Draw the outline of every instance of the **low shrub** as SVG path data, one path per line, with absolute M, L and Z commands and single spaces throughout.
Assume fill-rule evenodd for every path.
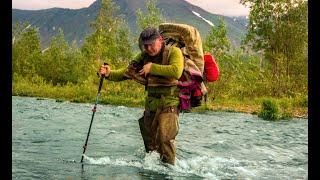
M 279 106 L 274 100 L 270 99 L 266 99 L 262 101 L 261 111 L 258 113 L 258 117 L 259 117 L 266 120 L 276 120 L 280 119 L 279 108 Z

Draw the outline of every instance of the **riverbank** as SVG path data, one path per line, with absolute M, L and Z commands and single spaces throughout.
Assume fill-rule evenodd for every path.
M 12 96 L 22 96 L 57 99 L 55 101 L 67 101 L 79 103 L 94 103 L 96 99 L 98 83 L 94 81 L 86 81 L 81 84 L 54 85 L 46 83 L 41 79 L 34 78 L 31 81 L 23 78 L 19 78 L 13 82 L 13 89 Z M 279 99 L 267 97 L 251 98 L 240 99 L 234 98 L 227 98 L 213 97 L 209 95 L 208 102 L 200 107 L 194 109 L 193 111 L 198 112 L 206 110 L 216 111 L 235 112 L 258 114 L 261 109 L 261 104 L 264 99 L 272 99 L 279 104 L 281 114 L 287 114 L 288 117 L 304 118 L 308 118 L 308 112 L 307 99 L 303 98 L 277 98 Z M 121 105 L 131 107 L 139 107 L 143 108 L 144 104 L 144 98 L 145 96 L 144 87 L 136 83 L 128 83 L 127 81 L 121 82 L 111 82 L 109 81 L 103 85 L 99 102 L 101 104 Z
M 209 109 L 213 111 L 231 111 L 245 113 L 254 114 L 258 114 L 258 113 L 261 109 L 261 105 L 251 105 L 245 104 L 240 106 L 236 104 L 220 103 L 222 104 L 212 104 Z M 296 107 L 292 109 L 292 117 L 298 118 L 302 118 L 307 119 L 308 117 L 308 109 L 306 108 Z

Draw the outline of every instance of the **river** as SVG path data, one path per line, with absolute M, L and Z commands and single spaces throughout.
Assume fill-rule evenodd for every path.
M 91 118 L 93 104 L 84 103 L 58 102 L 52 99 L 44 99 L 33 97 L 26 97 L 12 96 L 12 179 L 280 179 L 308 179 L 308 120 L 295 118 L 273 122 L 263 120 L 254 115 L 242 113 L 221 112 L 185 113 L 180 113 L 180 129 L 177 138 L 177 158 L 175 166 L 164 166 L 159 160 L 159 153 L 145 153 L 143 144 L 137 120 L 143 115 L 143 109 L 120 106 L 98 104 L 91 131 L 83 167 L 80 161 Z

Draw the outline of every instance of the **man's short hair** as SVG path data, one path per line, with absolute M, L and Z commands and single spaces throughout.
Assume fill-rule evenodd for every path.
M 148 27 L 142 31 L 140 35 L 140 42 L 143 44 L 152 44 L 157 38 L 161 36 L 160 32 L 155 28 L 153 27 Z

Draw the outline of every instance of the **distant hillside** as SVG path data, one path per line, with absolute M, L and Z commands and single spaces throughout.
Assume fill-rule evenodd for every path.
M 54 8 L 42 10 L 26 10 L 12 9 L 12 24 L 16 23 L 17 21 L 24 22 L 28 21 L 31 25 L 39 27 L 42 46 L 43 47 L 47 46 L 52 36 L 58 32 L 58 28 L 63 29 L 66 39 L 69 43 L 75 41 L 80 45 L 83 43 L 84 37 L 92 32 L 92 30 L 89 25 L 96 17 L 101 5 L 101 0 L 97 0 L 87 8 L 77 9 L 77 10 L 61 8 Z M 204 38 L 210 30 L 211 26 L 201 18 L 195 15 L 192 11 L 200 14 L 204 18 L 210 21 L 214 24 L 217 24 L 219 15 L 212 14 L 183 0 L 158 0 L 157 7 L 162 9 L 166 20 L 170 22 L 184 23 L 192 25 L 199 29 L 202 37 Z M 122 14 L 129 25 L 130 29 L 133 34 L 137 34 L 136 17 L 135 13 L 138 8 L 145 10 L 144 0 L 115 0 L 115 4 L 120 7 L 119 14 Z M 236 45 L 240 44 L 241 37 L 245 35 L 246 31 L 246 19 L 242 17 L 228 17 L 224 16 L 225 21 L 228 31 L 228 35 L 233 44 Z

